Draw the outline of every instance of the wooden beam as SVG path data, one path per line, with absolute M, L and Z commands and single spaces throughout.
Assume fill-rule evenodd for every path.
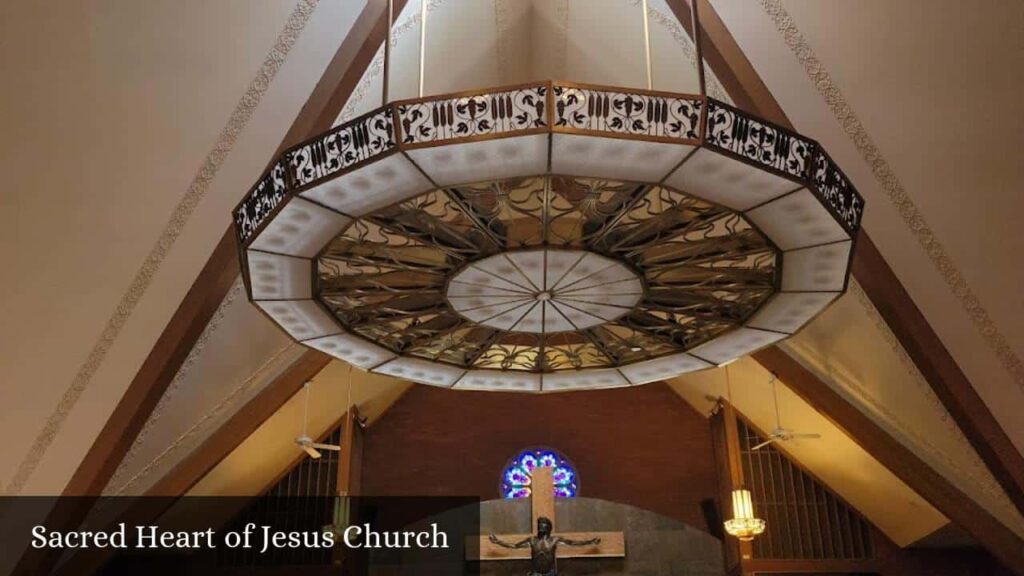
M 340 496 L 361 496 L 362 463 L 364 440 L 364 431 L 360 413 L 354 404 L 349 409 L 344 418 L 341 439 L 342 448 L 339 455 L 336 494 Z M 351 387 L 351 378 L 348 383 Z
M 934 507 L 973 536 L 994 556 L 1015 572 L 1024 574 L 1024 541 L 920 458 L 915 452 L 897 440 L 870 418 L 788 354 L 776 347 L 755 352 L 753 358 L 776 375 L 793 391 L 811 405 Z
M 308 350 L 207 438 L 203 443 L 153 485 L 116 520 L 131 525 L 145 525 L 153 522 L 168 510 L 173 504 L 225 458 L 302 388 L 303 384 L 320 372 L 332 360 L 329 356 L 314 350 Z M 91 549 L 75 554 L 59 568 L 58 576 L 71 576 L 94 573 L 111 557 L 112 549 Z M 25 574 L 50 573 L 44 572 L 25 572 Z
M 708 67 L 712 70 L 726 92 L 739 108 L 755 113 L 768 120 L 791 127 L 787 117 L 760 78 L 711 5 L 707 0 L 700 0 L 699 13 L 703 55 Z M 688 34 L 693 37 L 690 0 L 666 0 L 670 8 Z
M 298 359 L 225 422 L 196 449 L 145 492 L 145 496 L 167 496 L 176 497 L 184 495 L 200 480 L 275 413 L 311 379 L 331 361 L 331 357 L 313 349 L 307 349 Z
M 239 274 L 239 265 L 233 233 L 225 233 L 154 346 L 103 428 L 63 491 L 63 496 L 91 496 L 100 494 L 119 465 L 209 321 Z
M 1018 450 L 912 299 L 865 230 L 861 230 L 852 262 L 852 273 L 948 412 L 958 424 L 972 446 L 1020 512 L 1024 515 L 1024 456 Z M 700 4 L 701 28 L 704 32 L 706 60 L 738 106 L 789 128 L 793 125 L 707 0 L 699 0 Z M 690 12 L 688 0 L 668 0 L 670 7 L 685 28 L 690 31 Z
M 1019 511 L 1024 512 L 1024 459 L 951 355 L 871 240 L 866 234 L 861 234 L 853 261 L 853 274 L 927 382 Z
M 229 229 L 222 237 L 205 265 L 87 453 L 63 490 L 62 497 L 43 523 L 52 530 L 73 530 L 86 518 L 94 503 L 88 496 L 99 496 L 120 464 L 177 372 L 238 275 L 239 269 L 234 233 Z M 27 549 L 15 567 L 15 574 L 45 573 L 54 566 L 59 557 L 57 552 L 41 549 Z
M 734 407 L 728 402 L 720 401 L 712 415 L 709 422 L 712 434 L 712 440 L 718 486 L 719 507 L 722 521 L 732 517 L 733 512 L 731 508 L 733 490 L 744 486 L 743 470 L 740 455 L 737 420 Z M 752 542 L 743 542 L 733 537 L 726 535 L 723 540 L 723 554 L 726 568 L 729 573 L 738 572 L 744 562 L 752 558 Z

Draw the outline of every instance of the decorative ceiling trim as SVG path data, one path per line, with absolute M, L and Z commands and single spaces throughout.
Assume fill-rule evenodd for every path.
M 908 194 L 892 168 L 873 141 L 823 64 L 817 57 L 782 4 L 781 0 L 760 0 L 761 4 L 823 98 L 854 144 L 906 224 L 955 296 L 959 300 L 980 334 L 999 359 L 1004 368 L 1020 388 L 1024 391 L 1024 366 L 994 322 Z
M 154 277 L 211 184 L 263 97 L 316 8 L 320 0 L 299 0 L 272 48 L 218 136 L 216 142 L 192 180 L 186 193 L 175 208 L 156 243 L 151 249 L 85 360 L 32 444 L 27 455 L 19 465 L 4 493 L 8 495 L 18 495 L 27 483 L 101 365 L 133 312 L 152 283 Z
M 184 379 L 201 355 L 211 337 L 221 324 L 229 307 L 244 290 L 244 284 L 239 275 L 234 282 L 195 344 L 150 416 L 134 441 L 103 492 L 109 492 L 111 487 L 120 485 L 135 459 L 140 448 L 165 411 L 171 400 L 178 392 Z M 116 492 L 123 492 L 123 487 Z
M 826 354 L 796 340 L 785 341 L 779 347 L 797 357 L 823 380 L 840 388 L 850 401 L 860 406 L 893 436 L 909 447 L 920 449 L 924 452 L 923 459 L 945 474 L 961 491 L 969 494 L 979 492 L 983 495 L 992 512 L 1020 536 L 1024 537 L 1024 519 L 985 464 L 973 449 L 968 440 L 902 347 L 866 294 L 856 281 L 851 281 L 848 291 L 856 296 L 860 305 L 881 333 L 886 343 L 897 356 L 920 394 L 925 397 L 932 410 L 940 413 L 943 425 L 955 438 L 961 453 L 966 454 L 970 462 L 965 466 L 956 462 L 944 451 L 932 443 L 925 435 L 906 426 L 900 417 L 849 371 L 831 361 Z
M 262 380 L 273 368 L 280 368 L 282 358 L 287 359 L 289 366 L 306 349 L 289 341 L 273 354 L 251 374 L 245 378 L 236 386 L 211 410 L 207 412 L 197 421 L 173 441 L 152 460 L 131 477 L 126 479 L 127 473 L 123 470 L 112 479 L 104 495 L 109 496 L 120 496 L 150 476 L 154 469 L 169 457 L 186 446 L 193 446 L 201 440 L 196 436 L 199 430 L 220 419 L 219 417 L 229 412 L 236 405 L 242 400 L 243 393 L 250 390 L 255 382 Z M 154 412 L 153 420 L 159 416 Z M 294 354 L 286 355 L 289 351 Z

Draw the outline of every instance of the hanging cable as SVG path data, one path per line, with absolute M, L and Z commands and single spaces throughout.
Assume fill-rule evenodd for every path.
M 383 68 L 382 91 L 382 105 L 388 104 L 389 90 L 390 55 L 391 47 L 391 31 L 393 23 L 393 0 L 387 0 L 387 19 L 386 34 L 384 42 L 384 57 Z
M 418 95 L 421 99 L 424 95 L 425 63 L 425 45 L 427 21 L 427 8 L 428 0 L 421 0 L 420 29 L 420 48 L 419 71 L 419 78 Z
M 732 404 L 731 391 L 731 384 L 730 373 L 728 365 L 725 366 L 726 388 L 726 398 L 727 402 L 731 405 Z
M 776 377 L 773 373 L 770 382 L 771 390 L 775 409 L 776 421 L 776 429 L 781 429 L 781 420 L 779 406 L 776 389 Z
M 352 406 L 352 389 L 353 385 L 352 374 L 352 366 L 350 363 L 348 367 L 347 386 L 347 403 L 346 410 L 351 410 Z
M 643 14 L 643 31 L 645 43 L 645 54 L 647 81 L 647 90 L 653 90 L 653 84 L 651 50 L 649 24 L 648 5 L 647 0 L 641 0 L 641 7 Z
M 311 383 L 310 381 L 306 381 L 303 386 L 304 390 L 304 411 L 303 426 L 302 437 L 308 437 L 308 415 L 309 403 L 310 387 Z

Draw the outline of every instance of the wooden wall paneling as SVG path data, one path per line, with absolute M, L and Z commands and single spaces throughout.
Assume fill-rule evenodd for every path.
M 728 402 L 720 401 L 710 419 L 715 467 L 717 480 L 718 498 L 722 521 L 732 518 L 733 513 L 731 495 L 733 490 L 744 486 L 743 468 L 739 456 L 739 445 L 734 408 Z M 752 547 L 750 542 L 742 542 L 726 533 L 723 538 L 723 551 L 726 568 L 730 574 L 741 571 L 743 561 L 752 559 Z
M 762 537 L 755 540 L 754 559 L 795 559 L 808 560 L 816 558 L 840 559 L 863 559 L 876 557 L 873 546 L 865 544 L 861 533 L 875 531 L 880 532 L 849 503 L 836 493 L 819 477 L 804 467 L 779 442 L 754 452 L 750 448 L 768 438 L 767 434 L 749 421 L 743 414 L 736 410 L 740 435 L 739 451 L 752 470 L 751 476 L 761 477 L 755 481 L 748 480 L 755 492 L 755 509 L 766 500 L 774 503 L 764 508 L 762 514 L 769 521 L 768 538 L 778 537 L 774 545 L 764 546 Z M 796 479 L 808 489 L 802 492 L 785 490 L 784 485 L 788 483 L 796 484 Z M 814 519 L 800 513 L 807 510 L 809 503 L 814 503 Z M 815 542 L 821 543 L 817 549 L 807 544 Z M 774 530 L 781 522 L 782 530 Z M 752 462 L 760 462 L 756 468 Z
M 364 428 L 361 415 L 354 404 L 346 414 L 342 422 L 343 429 L 336 494 L 340 496 L 362 496 L 361 488 L 362 482 L 362 464 L 364 440 Z

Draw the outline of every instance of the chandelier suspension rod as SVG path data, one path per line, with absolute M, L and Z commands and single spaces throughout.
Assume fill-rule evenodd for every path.
M 388 104 L 389 88 L 390 55 L 391 47 L 391 31 L 393 23 L 393 0 L 387 0 L 387 20 L 386 33 L 384 41 L 384 57 L 383 68 L 382 91 L 382 105 Z
M 308 436 L 308 417 L 309 401 L 310 387 L 311 383 L 310 381 L 306 381 L 303 386 L 304 390 L 304 408 L 303 427 L 302 436 L 304 437 Z
M 781 423 L 780 410 L 777 396 L 776 383 L 776 376 L 773 374 L 770 382 L 776 419 L 776 429 L 781 428 Z
M 651 57 L 651 46 L 649 26 L 648 4 L 647 0 L 641 0 L 641 7 L 643 14 L 643 30 L 645 45 L 645 54 L 647 81 L 647 90 L 653 90 L 652 62 Z
M 427 21 L 427 8 L 428 0 L 421 0 L 420 46 L 418 95 L 421 99 L 424 95 L 425 63 L 425 45 Z
M 691 0 L 691 10 L 692 32 L 695 48 L 695 55 L 698 74 L 699 92 L 702 98 L 706 99 L 707 95 L 701 37 L 698 9 L 699 0 Z

